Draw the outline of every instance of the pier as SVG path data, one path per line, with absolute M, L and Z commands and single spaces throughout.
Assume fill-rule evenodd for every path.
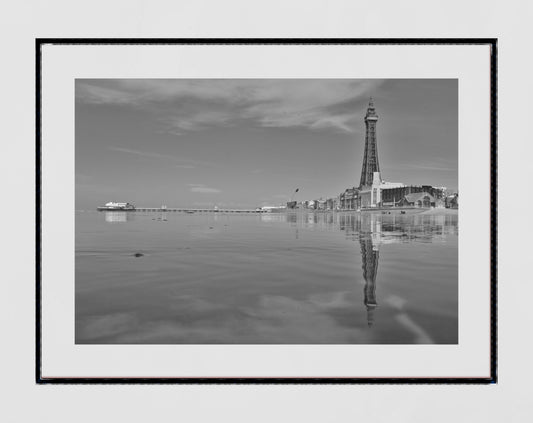
M 267 210 L 257 209 L 212 209 L 190 208 L 182 208 L 148 207 L 137 207 L 133 209 L 109 209 L 104 207 L 100 207 L 96 210 L 100 211 L 121 212 L 172 212 L 195 213 L 267 213 Z

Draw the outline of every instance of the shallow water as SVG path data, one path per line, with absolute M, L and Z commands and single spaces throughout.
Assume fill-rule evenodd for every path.
M 77 212 L 76 219 L 75 339 L 78 344 L 412 344 L 455 344 L 458 338 L 458 215 L 411 215 L 368 213 L 274 213 L 270 214 Z

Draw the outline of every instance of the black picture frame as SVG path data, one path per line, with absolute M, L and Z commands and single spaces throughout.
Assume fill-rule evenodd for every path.
M 36 262 L 35 301 L 35 379 L 37 384 L 369 384 L 494 384 L 498 382 L 497 369 L 497 329 L 498 325 L 497 312 L 497 89 L 497 38 L 351 38 L 227 38 L 223 39 L 203 38 L 172 39 L 168 38 L 36 38 L 35 43 L 35 119 L 36 123 L 35 142 L 36 162 L 35 197 L 36 205 L 35 258 Z M 247 378 L 239 377 L 164 377 L 160 378 L 128 377 L 109 378 L 105 377 L 53 377 L 42 377 L 42 282 L 41 277 L 42 255 L 41 247 L 42 235 L 42 216 L 41 211 L 42 193 L 41 164 L 42 143 L 41 98 L 43 45 L 103 45 L 107 44 L 120 45 L 228 45 L 378 45 L 484 45 L 490 47 L 490 220 L 490 352 L 490 377 L 445 377 L 441 378 L 413 377 L 400 378 L 332 377 L 288 377 L 284 378 L 254 377 Z

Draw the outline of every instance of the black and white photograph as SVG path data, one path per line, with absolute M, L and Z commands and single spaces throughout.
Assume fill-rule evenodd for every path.
M 457 345 L 459 340 L 459 281 L 458 78 L 375 79 L 175 79 L 76 78 L 75 89 L 75 344 L 434 344 Z

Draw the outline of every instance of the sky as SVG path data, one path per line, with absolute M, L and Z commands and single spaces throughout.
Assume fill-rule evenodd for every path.
M 75 92 L 76 209 L 91 210 L 110 201 L 129 202 L 139 207 L 223 207 L 246 208 L 282 204 L 294 197 L 297 201 L 336 197 L 347 188 L 359 185 L 364 150 L 365 132 L 364 116 L 371 96 L 378 114 L 377 137 L 380 170 L 385 181 L 419 185 L 444 186 L 455 192 L 458 185 L 458 84 L 456 79 L 219 79 L 76 79 Z

